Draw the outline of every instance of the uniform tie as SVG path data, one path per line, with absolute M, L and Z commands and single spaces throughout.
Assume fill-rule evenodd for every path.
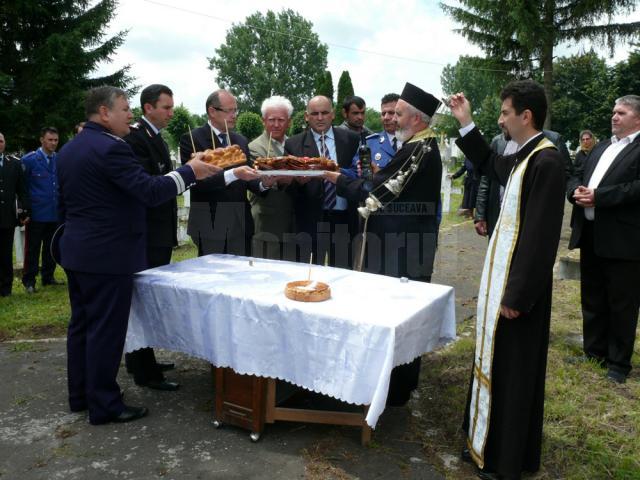
M 396 151 L 397 153 L 397 137 L 394 136 L 392 142 L 392 147 L 395 153 Z
M 336 205 L 336 185 L 326 180 L 324 182 L 324 210 L 333 210 Z M 324 133 L 321 136 L 321 155 L 327 159 L 331 159 L 329 151 L 326 142 L 326 137 Z

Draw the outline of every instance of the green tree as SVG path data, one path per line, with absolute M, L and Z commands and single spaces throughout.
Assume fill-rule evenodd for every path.
M 288 135 L 291 136 L 300 133 L 306 128 L 306 122 L 304 116 L 304 110 L 294 112 L 293 118 L 292 116 L 291 123 L 289 128 Z
M 617 94 L 615 89 L 614 74 L 613 69 L 608 67 L 604 59 L 599 57 L 593 50 L 583 55 L 576 55 L 559 59 L 554 65 L 554 103 L 552 107 L 553 120 L 551 128 L 559 132 L 576 147 L 579 134 L 582 129 L 590 129 L 600 138 L 604 138 L 610 135 L 610 125 L 611 109 Z
M 342 103 L 346 97 L 354 95 L 354 88 L 348 71 L 344 70 L 341 74 L 338 84 L 336 107 L 336 123 L 339 124 L 344 121 L 344 117 L 342 113 Z
M 367 107 L 365 111 L 365 126 L 374 132 L 379 132 L 383 130 L 383 126 L 380 112 L 372 108 Z
M 633 44 L 634 50 L 631 51 L 627 60 L 618 63 L 614 68 L 615 88 L 617 97 L 630 94 L 640 94 L 640 44 Z
M 236 130 L 243 135 L 250 141 L 251 141 L 257 137 L 262 133 L 264 128 L 261 116 L 253 112 L 243 112 L 238 117 L 236 123 Z
M 209 68 L 217 72 L 217 83 L 224 88 L 230 88 L 237 96 L 239 106 L 241 110 L 259 112 L 259 106 L 264 99 L 276 94 L 283 95 L 289 99 L 297 110 L 302 108 L 306 99 L 310 97 L 314 91 L 316 77 L 327 68 L 327 46 L 319 41 L 318 35 L 312 31 L 313 24 L 292 10 L 288 9 L 277 14 L 270 10 L 263 14 L 259 12 L 252 14 L 241 24 L 234 24 L 227 33 L 225 41 L 215 52 L 214 56 L 209 59 Z
M 463 91 L 469 100 L 473 109 L 474 121 L 485 137 L 489 140 L 499 132 L 497 124 L 501 103 L 499 99 L 499 93 L 504 84 L 509 80 L 509 76 L 500 70 L 496 64 L 477 57 L 461 56 L 455 65 L 447 65 L 443 70 L 441 76 L 441 82 L 443 93 L 448 96 L 458 92 Z M 439 131 L 443 131 L 450 136 L 458 136 L 458 126 L 456 120 L 449 116 L 443 116 L 439 121 Z
M 323 95 L 332 100 L 333 102 L 334 91 L 333 82 L 331 72 L 328 70 L 319 74 L 316 79 L 315 90 L 314 95 Z
M 105 84 L 126 88 L 132 81 L 127 66 L 107 76 L 90 77 L 100 63 L 109 61 L 124 40 L 126 32 L 119 32 L 103 41 L 109 22 L 113 19 L 117 5 L 117 0 L 104 0 L 96 2 L 85 0 L 60 0 L 53 2 L 42 0 L 4 0 L 0 9 L 0 99 L 0 129 L 11 143 L 12 148 L 29 150 L 37 145 L 40 127 L 51 125 L 60 129 L 62 142 L 71 135 L 73 126 L 84 119 L 83 102 L 87 88 Z M 135 92 L 135 88 L 128 90 L 130 94 Z
M 597 45 L 607 45 L 612 53 L 617 40 L 631 40 L 639 37 L 640 22 L 618 23 L 596 23 L 597 19 L 609 19 L 615 14 L 628 12 L 636 7 L 636 0 L 594 0 L 584 1 L 562 0 L 513 0 L 502 2 L 483 0 L 459 0 L 460 7 L 441 3 L 442 9 L 463 26 L 457 31 L 484 50 L 489 56 L 523 77 L 530 77 L 534 68 L 542 72 L 543 82 L 550 109 L 553 104 L 554 47 L 562 43 L 571 42 L 576 44 L 588 40 Z M 551 113 L 544 124 L 547 128 L 551 123 Z
M 192 129 L 200 123 L 195 121 L 194 117 L 184 105 L 180 104 L 174 108 L 174 113 L 172 118 L 168 124 L 165 130 L 166 133 L 165 138 L 171 150 L 175 150 L 179 147 L 180 137 L 184 134 L 188 133 L 190 127 Z

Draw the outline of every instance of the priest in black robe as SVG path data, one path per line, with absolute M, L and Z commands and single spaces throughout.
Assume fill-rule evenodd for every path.
M 478 320 L 484 315 L 485 323 L 476 322 L 476 349 L 469 396 L 463 426 L 467 439 L 468 448 L 463 450 L 463 458 L 474 461 L 478 465 L 480 478 L 497 479 L 519 479 L 523 471 L 536 472 L 540 464 L 545 380 L 552 296 L 552 272 L 560 236 L 564 204 L 563 194 L 565 182 L 563 158 L 541 132 L 548 107 L 543 88 L 531 80 L 511 82 L 501 93 L 502 104 L 500 120 L 518 145 L 517 153 L 507 156 L 494 154 L 472 122 L 469 103 L 462 93 L 451 97 L 450 109 L 462 126 L 458 146 L 482 173 L 492 177 L 512 190 L 512 197 L 506 198 L 496 230 L 494 246 L 490 245 L 483 276 L 489 283 L 481 284 L 478 302 L 486 305 L 486 310 L 478 309 Z M 483 297 L 483 286 L 487 292 L 498 292 L 492 305 L 490 296 Z M 499 280 L 503 276 L 499 291 L 490 282 Z M 487 412 L 485 425 L 479 423 L 483 411 Z M 485 315 L 494 304 L 495 315 Z M 491 401 L 483 393 L 483 380 Z M 484 358 L 486 371 L 479 367 Z M 499 242 L 501 236 L 510 242 Z M 507 263 L 498 261 L 501 257 L 507 259 Z M 479 430 L 483 435 L 479 438 L 475 436 Z
M 438 234 L 437 207 L 440 197 L 442 165 L 437 144 L 428 127 L 432 117 L 440 103 L 436 98 L 408 82 L 395 107 L 396 135 L 404 144 L 385 167 L 378 170 L 370 180 L 365 178 L 353 178 L 337 172 L 325 172 L 325 179 L 337 184 L 337 194 L 353 201 L 373 203 L 370 194 L 380 201 L 380 205 L 373 206 L 374 212 L 368 211 L 366 248 L 363 270 L 395 277 L 406 277 L 413 280 L 430 282 Z M 417 387 L 420 367 L 420 357 L 412 362 L 395 368 L 392 373 L 387 404 L 395 406 L 402 405 L 408 401 L 411 391 Z M 392 179 L 396 188 L 390 189 L 386 187 Z

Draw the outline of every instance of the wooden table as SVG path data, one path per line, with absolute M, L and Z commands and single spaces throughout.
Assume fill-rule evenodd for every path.
M 308 266 L 289 262 L 222 255 L 207 255 L 135 274 L 133 295 L 125 352 L 145 347 L 156 347 L 185 353 L 209 361 L 212 365 L 229 368 L 252 379 L 236 379 L 222 368 L 219 374 L 216 421 L 238 424 L 259 438 L 266 422 L 289 421 L 344 424 L 362 427 L 362 442 L 367 442 L 385 405 L 391 371 L 395 366 L 407 363 L 455 338 L 455 305 L 453 288 L 336 268 L 313 266 L 313 278 L 331 285 L 332 295 L 329 300 L 312 304 L 286 299 L 283 291 L 286 283 L 308 277 Z M 362 405 L 359 412 L 308 411 L 286 407 L 277 403 L 274 377 L 352 405 Z
M 276 380 L 272 378 L 266 378 L 249 375 L 239 375 L 230 368 L 221 368 L 213 367 L 215 382 L 215 414 L 214 425 L 219 429 L 225 424 L 230 424 L 249 430 L 251 440 L 255 442 L 259 440 L 264 430 L 265 423 L 273 424 L 277 421 L 290 421 L 297 422 L 355 426 L 361 428 L 361 443 L 365 446 L 369 444 L 372 434 L 372 430 L 365 420 L 368 406 L 363 406 L 360 413 L 285 407 L 278 407 L 276 396 Z

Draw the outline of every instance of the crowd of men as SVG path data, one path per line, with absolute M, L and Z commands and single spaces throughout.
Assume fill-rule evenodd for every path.
M 431 279 L 439 229 L 442 162 L 430 126 L 441 101 L 408 82 L 400 94 L 389 93 L 380 100 L 383 131 L 374 133 L 364 127 L 365 101 L 351 96 L 342 105 L 345 122 L 337 127 L 332 99 L 322 96 L 311 97 L 305 109 L 306 130 L 287 137 L 294 106 L 281 95 L 265 99 L 260 107 L 265 131 L 251 142 L 234 130 L 239 107 L 229 90 L 215 90 L 205 100 L 207 122 L 182 136 L 180 143 L 181 168 L 174 170 L 161 132 L 173 117 L 172 89 L 158 84 L 147 86 L 140 95 L 141 118 L 133 120 L 125 91 L 112 87 L 99 87 L 87 92 L 86 121 L 76 127 L 76 136 L 56 154 L 59 138 L 56 128 L 42 129 L 39 149 L 19 159 L 5 154 L 5 138 L 0 135 L 0 296 L 11 294 L 13 233 L 17 224 L 27 226 L 23 283 L 28 294 L 35 294 L 38 272 L 43 286 L 62 283 L 54 277 L 56 261 L 65 269 L 72 313 L 67 341 L 69 404 L 72 411 L 88 411 L 91 424 L 132 421 L 147 415 L 147 408 L 125 405 L 116 378 L 123 351 L 135 272 L 168 264 L 177 241 L 177 196 L 190 188 L 191 201 L 187 231 L 201 255 L 225 253 L 308 262 L 311 253 L 316 262 L 427 282 Z M 584 355 L 574 361 L 592 361 L 605 368 L 610 381 L 625 382 L 630 370 L 640 301 L 635 281 L 640 271 L 640 178 L 640 97 L 631 94 L 617 99 L 612 112 L 612 137 L 596 144 L 589 129 L 580 133 L 580 149 L 573 164 L 558 134 L 542 129 L 548 107 L 542 86 L 527 79 L 508 84 L 502 92 L 501 133 L 489 146 L 472 120 L 470 104 L 461 92 L 446 102 L 461 126 L 458 143 L 472 167 L 482 175 L 475 229 L 490 239 L 478 297 L 475 352 L 463 428 L 467 441 L 461 456 L 477 465 L 480 478 L 511 479 L 539 469 L 546 365 L 552 295 L 552 271 L 560 236 L 565 197 L 573 204 L 571 248 L 580 248 Z M 340 168 L 319 176 L 261 176 L 249 165 L 260 156 L 326 157 Z M 137 384 L 160 390 L 176 390 L 180 386 L 163 375 L 174 366 L 157 362 L 152 348 L 143 349 L 125 355 L 126 366 Z M 387 404 L 403 405 L 418 384 L 420 360 L 393 369 Z M 223 170 L 201 161 L 203 150 L 238 145 L 249 159 L 248 165 Z M 373 162 L 373 178 L 365 178 L 357 149 L 365 141 Z M 366 227 L 367 244 L 361 240 Z

